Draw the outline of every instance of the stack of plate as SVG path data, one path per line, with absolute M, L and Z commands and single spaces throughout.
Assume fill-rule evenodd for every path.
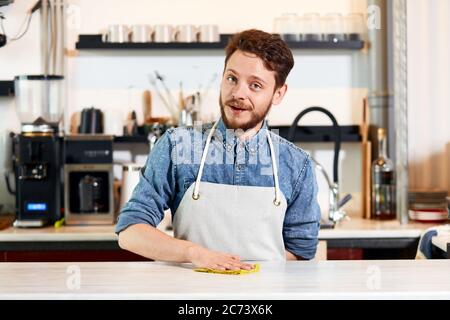
M 409 215 L 410 219 L 418 221 L 427 222 L 445 221 L 448 220 L 448 212 L 447 205 L 446 201 L 447 191 L 443 190 L 414 190 L 409 192 Z

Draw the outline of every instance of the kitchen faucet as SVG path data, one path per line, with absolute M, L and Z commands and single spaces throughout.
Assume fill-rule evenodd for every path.
M 318 163 L 318 161 L 311 157 L 316 167 L 324 176 L 328 184 L 329 190 L 329 210 L 328 215 L 329 223 L 333 226 L 339 221 L 347 215 L 341 208 L 350 200 L 352 196 L 348 194 L 340 200 L 339 194 L 338 175 L 338 165 L 341 142 L 341 132 L 336 119 L 330 111 L 322 107 L 317 106 L 313 106 L 305 109 L 297 115 L 289 130 L 288 139 L 289 141 L 294 142 L 295 132 L 301 118 L 308 113 L 315 111 L 318 111 L 323 113 L 329 117 L 333 124 L 334 136 L 334 148 L 333 171 L 333 182 L 329 177 L 323 166 Z

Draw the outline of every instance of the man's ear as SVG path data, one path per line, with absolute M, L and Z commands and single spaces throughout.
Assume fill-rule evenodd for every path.
M 286 92 L 288 87 L 287 84 L 283 84 L 282 86 L 276 89 L 273 97 L 272 102 L 273 105 L 277 105 L 280 104 Z

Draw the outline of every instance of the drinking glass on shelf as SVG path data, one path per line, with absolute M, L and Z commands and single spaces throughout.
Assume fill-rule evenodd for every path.
M 364 17 L 363 13 L 348 13 L 344 18 L 344 28 L 346 36 L 348 40 L 361 40 L 366 31 Z
M 338 13 L 329 13 L 324 16 L 323 20 L 324 36 L 324 41 L 337 42 L 345 40 L 344 24 L 344 20 L 342 14 Z
M 320 15 L 317 13 L 306 13 L 301 16 L 299 24 L 300 32 L 300 36 L 301 40 L 306 41 L 322 41 L 322 31 Z
M 284 40 L 289 41 L 300 41 L 299 28 L 299 16 L 294 13 L 283 13 L 281 16 L 274 19 L 274 33 L 278 33 Z

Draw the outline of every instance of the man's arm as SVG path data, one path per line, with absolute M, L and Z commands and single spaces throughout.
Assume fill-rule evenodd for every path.
M 150 225 L 146 224 L 134 224 L 119 233 L 119 246 L 123 249 L 130 251 L 150 259 L 171 262 L 190 262 L 188 254 L 189 248 L 193 246 L 194 244 L 190 242 L 173 238 L 165 233 Z
M 312 162 L 308 156 L 303 166 L 303 169 L 294 188 L 294 192 L 291 200 L 286 212 L 283 228 L 283 236 L 287 252 L 286 259 L 292 259 L 309 260 L 314 258 L 316 252 L 318 241 L 318 234 L 320 226 L 321 212 L 317 200 L 317 184 L 314 172 L 314 167 Z
M 290 252 L 291 251 L 285 250 L 286 254 L 286 260 L 306 260 L 300 256 L 297 256 Z
M 243 269 L 250 270 L 253 266 L 249 264 L 241 262 L 239 257 L 235 255 L 212 251 L 195 244 L 189 241 L 176 239 L 155 228 L 147 224 L 135 224 L 120 232 L 119 237 L 119 246 L 123 249 L 130 251 L 153 260 L 172 262 L 190 262 L 198 267 L 202 267 L 223 270 L 229 269 L 234 270 Z
M 166 132 L 157 142 L 148 157 L 145 166 L 140 172 L 139 182 L 134 189 L 129 201 L 124 205 L 119 216 L 115 231 L 118 234 L 130 226 L 136 224 L 147 224 L 156 227 L 164 217 L 164 211 L 170 208 L 174 194 L 176 182 L 175 173 L 175 164 L 172 160 L 171 152 L 173 148 L 169 132 Z
M 173 149 L 168 131 L 158 141 L 148 157 L 145 168 L 141 172 L 139 183 L 135 188 L 131 198 L 125 205 L 119 217 L 115 232 L 119 235 L 119 243 L 120 247 L 153 260 L 176 262 L 190 262 L 199 267 L 222 269 L 250 269 L 251 265 L 240 262 L 239 257 L 230 254 L 214 252 L 188 241 L 175 239 L 156 229 L 156 227 L 164 216 L 164 210 L 169 209 L 175 190 L 175 164 L 172 158 Z

